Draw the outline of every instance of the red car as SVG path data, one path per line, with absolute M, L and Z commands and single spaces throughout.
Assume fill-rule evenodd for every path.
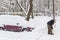
M 13 31 L 18 32 L 22 31 L 22 26 L 18 26 L 10 25 L 4 25 L 4 30 L 9 31 Z

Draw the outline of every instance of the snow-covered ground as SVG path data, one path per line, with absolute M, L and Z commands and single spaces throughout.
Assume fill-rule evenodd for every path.
M 21 32 L 13 32 L 0 30 L 0 40 L 60 40 L 60 26 L 59 28 L 60 24 L 59 25 L 60 22 L 60 17 L 57 16 L 56 19 L 56 24 L 53 31 L 54 33 L 54 35 L 48 35 L 47 32 L 47 24 L 46 24 L 50 19 L 51 21 L 52 17 L 44 16 L 37 16 L 33 19 L 29 19 L 31 20 L 29 22 L 24 19 L 26 18 L 18 16 L 6 15 L 0 15 L 0 26 L 4 27 L 3 26 L 3 24 L 16 25 L 18 25 L 15 23 L 19 23 L 18 27 L 19 26 L 28 27 L 29 26 L 30 27 L 34 27 L 35 29 L 31 32 L 25 32 L 27 31 Z

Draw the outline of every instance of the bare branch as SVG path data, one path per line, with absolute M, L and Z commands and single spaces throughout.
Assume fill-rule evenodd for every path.
M 16 1 L 16 2 L 18 5 L 23 11 L 25 15 L 27 14 L 23 7 L 22 8 L 21 4 L 19 4 L 17 0 Z

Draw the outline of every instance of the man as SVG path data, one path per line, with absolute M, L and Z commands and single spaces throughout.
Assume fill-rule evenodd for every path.
M 52 20 L 51 20 L 47 22 L 48 30 L 48 34 L 54 35 L 53 34 L 53 32 L 52 31 L 54 22 L 55 22 L 53 18 Z

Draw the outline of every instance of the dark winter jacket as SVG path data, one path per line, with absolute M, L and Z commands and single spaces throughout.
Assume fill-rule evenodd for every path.
M 48 22 L 47 24 L 52 26 L 54 23 L 54 19 L 53 19 L 49 21 Z

